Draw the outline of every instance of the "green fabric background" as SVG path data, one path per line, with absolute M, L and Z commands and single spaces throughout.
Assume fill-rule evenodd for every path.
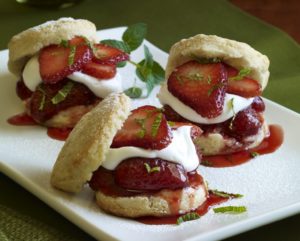
M 67 9 L 55 10 L 38 9 L 20 5 L 13 0 L 0 0 L 0 49 L 5 49 L 8 41 L 15 34 L 27 28 L 51 19 L 56 19 L 63 16 L 70 16 L 76 18 L 85 18 L 94 22 L 99 29 L 128 25 L 138 22 L 144 22 L 148 24 L 148 40 L 163 50 L 167 51 L 173 43 L 179 40 L 199 33 L 214 34 L 248 43 L 268 56 L 271 62 L 270 70 L 271 74 L 270 80 L 264 96 L 300 113 L 300 46 L 287 35 L 276 29 L 242 12 L 225 0 L 154 0 L 150 1 L 134 0 L 123 1 L 119 0 L 86 0 L 77 5 Z M 75 240 L 93 240 L 90 237 L 61 217 L 47 206 L 0 173 L 0 204 L 6 207 L 0 206 L 0 219 L 8 220 L 10 216 L 18 217 L 18 220 L 27 220 L 28 216 L 33 219 L 33 223 L 40 222 L 45 232 L 43 238 L 32 239 L 22 233 L 24 240 L 60 240 L 59 238 L 45 239 L 51 235 L 65 235 L 65 240 L 70 236 Z M 295 231 L 300 219 L 300 215 L 230 238 L 230 240 L 300 240 L 300 235 Z M 0 232 L 0 241 L 10 237 Z M 0 231 L 4 230 L 1 222 Z M 47 233 L 48 228 L 53 231 Z M 11 238 L 7 240 L 17 240 Z

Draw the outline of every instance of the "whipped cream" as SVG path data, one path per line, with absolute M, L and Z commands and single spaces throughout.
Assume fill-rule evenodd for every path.
M 158 158 L 166 160 L 175 163 L 181 164 L 187 172 L 193 171 L 198 167 L 199 163 L 199 159 L 194 145 L 190 135 L 191 131 L 191 126 L 184 126 L 172 131 L 173 136 L 172 141 L 167 147 L 161 150 L 149 150 L 141 148 L 136 147 L 132 147 L 110 148 L 102 165 L 105 168 L 109 170 L 114 170 L 123 160 L 134 157 L 154 158 Z
M 158 95 L 160 102 L 164 105 L 168 105 L 179 114 L 186 119 L 200 124 L 212 124 L 221 123 L 233 117 L 235 113 L 240 111 L 251 105 L 254 98 L 244 98 L 240 96 L 226 93 L 225 98 L 223 109 L 221 114 L 215 118 L 209 118 L 203 117 L 198 113 L 190 107 L 186 105 L 168 91 L 167 84 L 163 84 Z
M 109 94 L 113 92 L 122 92 L 122 85 L 121 76 L 118 72 L 112 79 L 104 79 L 98 80 L 98 79 L 81 72 L 77 71 L 66 77 L 72 80 L 83 84 L 91 90 L 97 97 L 104 98 Z M 31 91 L 35 91 L 38 85 L 43 82 L 40 74 L 39 67 L 38 55 L 36 55 L 29 59 L 29 60 L 26 64 L 22 74 L 24 83 Z

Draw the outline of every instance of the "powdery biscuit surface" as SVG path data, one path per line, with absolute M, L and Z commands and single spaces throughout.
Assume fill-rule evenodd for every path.
M 106 154 L 109 149 L 116 132 L 120 129 L 130 113 L 130 99 L 124 94 L 112 93 L 102 101 L 91 111 L 84 115 L 72 131 L 69 136 L 60 152 L 52 171 L 51 184 L 55 187 L 62 190 L 70 192 L 79 192 L 85 183 L 90 180 L 93 171 L 95 171 L 102 163 L 105 159 Z

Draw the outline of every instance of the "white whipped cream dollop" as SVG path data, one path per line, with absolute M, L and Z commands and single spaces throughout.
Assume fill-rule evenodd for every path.
M 97 97 L 104 98 L 109 94 L 113 92 L 122 92 L 122 85 L 121 76 L 118 72 L 112 79 L 104 79 L 98 80 L 98 79 L 81 72 L 77 71 L 66 77 L 72 80 L 83 84 L 91 90 Z M 38 85 L 43 82 L 40 74 L 39 67 L 38 55 L 34 55 L 26 64 L 22 74 L 25 85 L 32 91 L 35 91 Z
M 203 117 L 190 107 L 186 105 L 168 91 L 167 84 L 162 84 L 158 97 L 162 105 L 168 105 L 179 114 L 186 119 L 200 124 L 212 124 L 221 123 L 233 117 L 235 113 L 237 113 L 247 107 L 250 106 L 253 101 L 253 98 L 245 98 L 237 95 L 225 93 L 225 99 L 223 109 L 221 114 L 215 118 L 209 118 Z
M 198 167 L 199 163 L 199 159 L 194 145 L 191 136 L 191 126 L 184 126 L 172 131 L 173 136 L 172 141 L 166 148 L 159 150 L 149 150 L 141 148 L 136 147 L 132 147 L 110 148 L 102 165 L 105 169 L 114 170 L 123 160 L 134 157 L 155 158 L 159 158 L 175 163 L 181 164 L 187 172 L 193 171 Z

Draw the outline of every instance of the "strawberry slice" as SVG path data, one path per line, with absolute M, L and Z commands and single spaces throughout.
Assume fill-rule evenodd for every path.
M 75 39 L 68 41 L 67 46 L 59 45 L 52 45 L 45 47 L 40 51 L 39 60 L 40 68 L 40 72 L 43 82 L 47 84 L 52 84 L 56 83 L 76 71 L 80 70 L 83 65 L 91 60 L 92 56 L 92 52 L 90 48 L 85 44 L 84 39 L 79 37 L 75 37 Z
M 94 47 L 94 53 L 95 57 L 93 59 L 95 62 L 103 64 L 116 64 L 123 61 L 127 61 L 129 59 L 129 55 L 126 53 L 116 48 L 103 44 L 95 44 Z
M 171 127 L 172 130 L 175 130 L 183 126 L 189 126 L 193 127 L 191 129 L 191 137 L 193 140 L 200 136 L 203 132 L 201 128 L 196 125 L 192 124 L 193 123 L 183 122 L 174 122 L 168 121 L 168 123 Z
M 165 148 L 171 142 L 172 136 L 171 131 L 167 123 L 165 116 L 161 113 L 160 109 L 153 106 L 142 106 L 137 109 L 133 110 L 132 113 L 125 122 L 123 128 L 119 130 L 115 137 L 111 146 L 113 148 L 117 148 L 125 146 L 131 146 L 140 147 L 146 149 L 155 149 L 159 150 Z
M 83 66 L 82 71 L 87 74 L 92 76 L 98 79 L 109 79 L 114 77 L 116 73 L 116 65 L 110 64 L 100 64 L 93 61 L 91 61 L 89 62 Z
M 157 158 L 153 159 L 147 158 L 140 158 L 132 158 L 125 160 L 118 165 L 115 171 L 115 178 L 116 184 L 123 188 L 133 190 L 137 190 L 154 191 L 166 188 L 169 189 L 175 189 L 182 188 L 188 185 L 188 179 L 187 174 L 182 165 L 175 163 L 170 162 Z
M 196 61 L 190 61 L 176 68 L 170 76 L 168 80 L 168 90 L 176 97 L 185 104 L 189 106 L 202 116 L 208 118 L 214 118 L 221 114 L 223 108 L 227 82 L 227 73 L 223 63 L 216 63 L 202 64 Z
M 239 72 L 238 70 L 228 65 L 226 66 L 228 78 L 228 86 L 227 93 L 235 94 L 246 98 L 258 96 L 262 94 L 262 90 L 258 82 L 255 80 L 248 77 L 244 77 L 241 79 L 230 79 L 238 76 Z

